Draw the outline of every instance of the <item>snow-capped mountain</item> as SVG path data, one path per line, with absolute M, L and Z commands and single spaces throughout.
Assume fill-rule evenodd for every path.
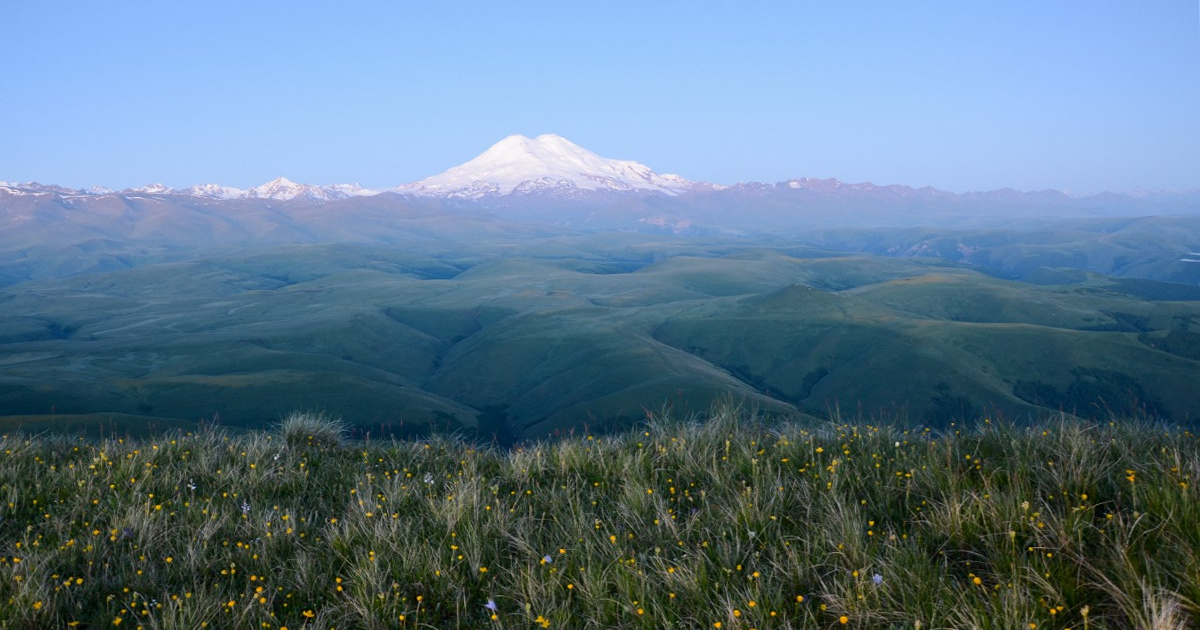
M 373 193 L 356 184 L 341 184 L 326 186 L 319 186 L 295 183 L 282 176 L 265 184 L 244 191 L 243 198 L 260 198 L 282 200 L 304 199 L 318 201 L 323 201 Z
M 223 186 L 215 184 L 202 184 L 192 186 L 179 192 L 186 195 L 216 199 L 239 199 L 245 196 L 246 191 L 236 188 Z
M 160 183 L 155 183 L 144 186 L 130 189 L 123 192 L 141 193 L 155 195 L 174 194 L 178 194 L 176 191 Z
M 193 197 L 217 200 L 272 200 L 316 203 L 389 192 L 409 196 L 474 201 L 487 205 L 494 200 L 511 207 L 504 196 L 527 196 L 519 205 L 537 205 L 540 200 L 600 200 L 630 192 L 639 197 L 654 194 L 676 197 L 671 203 L 683 203 L 699 192 L 703 204 L 777 199 L 779 203 L 874 203 L 870 208 L 881 211 L 890 202 L 909 209 L 914 204 L 938 203 L 948 208 L 963 208 L 980 203 L 993 211 L 1001 207 L 1031 208 L 1042 205 L 1060 210 L 1067 207 L 1097 205 L 1129 207 L 1140 203 L 1160 205 L 1174 213 L 1192 211 L 1198 191 L 1136 191 L 1126 194 L 1101 194 L 1092 202 L 1057 191 L 1024 192 L 1008 189 L 958 194 L 930 188 L 843 182 L 835 179 L 797 178 L 775 183 L 743 182 L 728 186 L 688 180 L 677 175 L 661 174 L 636 161 L 605 158 L 552 133 L 530 138 L 520 135 L 509 136 L 467 162 L 425 179 L 387 189 L 368 189 L 356 184 L 314 185 L 297 183 L 282 177 L 252 188 L 243 189 L 207 183 L 176 190 L 160 183 L 116 192 L 105 188 L 77 189 L 35 183 L 0 182 L 0 198 L 52 196 L 76 200 L 107 196 Z M 656 214 L 647 224 L 663 227 Z
M 0 195 L 20 196 L 33 195 L 81 196 L 126 195 L 183 196 L 199 197 L 224 200 L 249 199 L 298 200 L 326 201 L 356 196 L 371 195 L 381 192 L 367 189 L 358 184 L 340 184 L 321 186 L 296 183 L 281 177 L 256 187 L 244 189 L 213 184 L 201 184 L 182 189 L 174 189 L 160 183 L 122 190 L 118 192 L 99 187 L 86 190 L 39 184 L 34 182 L 24 183 L 0 182 Z
M 244 189 L 208 183 L 177 190 L 158 183 L 116 192 L 106 189 L 78 190 L 32 183 L 24 184 L 0 183 L 0 195 L 50 194 L 83 196 L 117 194 L 121 195 L 186 196 L 223 200 L 254 199 L 325 201 L 390 192 L 420 196 L 471 199 L 500 195 L 542 193 L 571 196 L 588 192 L 651 192 L 673 196 L 693 190 L 717 190 L 725 187 L 685 179 L 677 175 L 659 174 L 639 162 L 604 158 L 555 134 L 544 134 L 532 139 L 521 135 L 512 135 L 500 141 L 474 159 L 434 176 L 386 190 L 371 190 L 356 184 L 341 184 L 322 186 L 296 183 L 283 176 L 254 188 Z
M 136 193 L 156 195 L 179 195 L 227 200 L 242 199 L 303 200 L 326 201 L 354 196 L 377 194 L 357 184 L 339 184 L 323 186 L 296 183 L 282 176 L 262 185 L 248 189 L 242 189 L 214 184 L 202 184 L 183 189 L 172 189 L 161 184 L 155 184 L 123 191 L 125 193 Z
M 396 192 L 427 196 L 478 198 L 488 195 L 524 194 L 546 192 L 570 194 L 579 191 L 630 192 L 634 191 L 655 192 L 671 195 L 712 186 L 687 180 L 677 175 L 659 174 L 639 162 L 604 158 L 554 134 L 545 134 L 532 139 L 521 135 L 512 135 L 502 140 L 474 159 L 439 174 L 397 188 Z
M 18 196 L 41 195 L 73 196 L 93 194 L 105 194 L 112 192 L 102 188 L 95 188 L 90 191 L 73 189 L 55 185 L 45 185 L 34 182 L 19 183 L 9 182 L 0 182 L 0 195 Z

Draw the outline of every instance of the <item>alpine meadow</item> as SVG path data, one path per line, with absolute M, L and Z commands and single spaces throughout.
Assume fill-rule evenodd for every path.
M 1200 627 L 1200 39 L 1197 3 L 921 3 L 709 2 L 161 3 L 15 3 L 3 11 L 0 182 L 0 630 L 543 630 L 1186 630 Z
M 972 196 L 816 180 L 720 187 L 660 176 L 636 163 L 605 160 L 556 136 L 512 137 L 446 175 L 385 192 L 276 182 L 247 192 L 218 187 L 88 192 L 29 185 L 1 187 L 7 226 L 2 288 L 3 531 L 3 627 L 280 628 L 532 627 L 654 628 L 1187 628 L 1198 611 L 1200 501 L 1193 486 L 1200 454 L 1191 422 L 1200 410 L 1200 290 L 1191 251 L 1200 239 L 1200 217 L 1183 211 L 1195 195 L 1091 199 L 1003 193 Z M 918 207 L 926 229 L 903 228 Z

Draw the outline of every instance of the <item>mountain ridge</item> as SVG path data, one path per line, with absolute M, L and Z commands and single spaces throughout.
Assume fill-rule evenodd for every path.
M 0 195 L 56 194 L 65 196 L 146 195 L 173 195 L 225 200 L 242 199 L 263 199 L 317 202 L 390 193 L 410 196 L 468 200 L 513 196 L 538 195 L 573 197 L 601 194 L 658 194 L 671 197 L 697 193 L 724 192 L 754 194 L 769 190 L 787 189 L 821 194 L 886 195 L 907 198 L 944 198 L 995 201 L 1100 199 L 1110 197 L 1141 199 L 1200 195 L 1200 189 L 1172 190 L 1136 190 L 1076 196 L 1060 190 L 1022 191 L 1010 188 L 955 193 L 927 186 L 917 188 L 902 184 L 847 183 L 835 178 L 796 177 L 779 182 L 740 182 L 730 185 L 690 180 L 676 174 L 661 174 L 636 161 L 605 158 L 555 134 L 542 134 L 532 139 L 516 133 L 501 140 L 471 160 L 421 180 L 388 188 L 368 188 L 355 183 L 322 185 L 296 183 L 282 176 L 261 185 L 244 189 L 206 182 L 177 190 L 159 183 L 116 191 L 103 187 L 80 189 L 34 182 L 18 183 L 0 181 Z

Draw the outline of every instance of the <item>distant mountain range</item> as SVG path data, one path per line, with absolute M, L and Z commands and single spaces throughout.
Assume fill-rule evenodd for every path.
M 1200 191 L 1108 193 L 1081 198 L 1056 191 L 1024 192 L 1009 189 L 960 194 L 935 189 L 805 178 L 775 183 L 746 183 L 724 186 L 660 174 L 637 162 L 604 158 L 551 134 L 532 138 L 510 136 L 470 161 L 418 182 L 379 191 L 352 184 L 313 186 L 280 178 L 248 190 L 207 184 L 180 190 L 157 185 L 119 191 L 0 182 L 0 286 L 39 278 L 64 277 L 186 258 L 198 251 L 308 243 L 411 243 L 415 240 L 476 242 L 483 234 L 522 240 L 534 234 L 634 233 L 671 237 L 787 239 L 842 251 L 868 252 L 890 256 L 932 256 L 1023 276 L 1043 267 L 1077 267 L 1100 273 L 1188 283 L 1200 282 L 1199 240 L 1191 220 L 1200 217 Z M 1167 229 L 1145 218 L 1170 216 L 1188 220 Z M 1156 240 L 1153 247 L 1133 236 L 1150 226 Z M 1055 249 L 1072 242 L 1070 257 Z
M 106 188 L 72 189 L 59 186 L 34 183 L 16 183 L 0 182 L 0 196 L 53 195 L 71 197 L 135 196 L 142 195 L 171 196 L 185 196 L 223 200 L 254 199 L 325 201 L 356 196 L 377 194 L 382 191 L 373 191 L 356 184 L 341 184 L 322 186 L 295 183 L 282 176 L 262 185 L 248 189 L 242 189 L 214 184 L 201 184 L 182 189 L 173 189 L 162 184 L 151 184 L 146 186 L 115 191 Z
M 1133 200 L 1178 204 L 1181 199 L 1190 204 L 1200 199 L 1200 190 L 1178 191 L 1133 191 L 1122 194 L 1105 193 L 1088 197 L 1075 197 L 1059 191 L 1020 192 L 1012 189 L 956 194 L 928 187 L 916 188 L 900 185 L 850 184 L 834 179 L 798 178 L 776 183 L 748 182 L 729 186 L 689 180 L 678 175 L 657 173 L 649 167 L 634 161 L 605 158 L 551 133 L 532 138 L 519 135 L 508 136 L 472 160 L 420 181 L 385 189 L 370 189 L 357 184 L 312 185 L 293 182 L 283 176 L 247 190 L 215 184 L 201 184 L 178 190 L 159 184 L 116 191 L 104 188 L 74 189 L 51 185 L 0 182 L 0 196 L 43 195 L 72 196 L 100 196 L 173 195 L 225 200 L 254 199 L 318 202 L 389 193 L 415 197 L 484 201 L 513 196 L 542 196 L 584 198 L 622 194 L 677 196 L 693 194 L 760 197 L 784 191 L 802 191 L 813 195 L 920 201 L 954 201 L 985 204 L 1014 203 L 1061 206 L 1107 206 Z

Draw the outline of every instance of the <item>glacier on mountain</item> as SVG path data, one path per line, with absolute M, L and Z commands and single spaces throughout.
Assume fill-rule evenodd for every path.
M 512 135 L 498 142 L 476 158 L 436 175 L 396 188 L 396 192 L 418 195 L 463 198 L 477 198 L 488 195 L 527 194 L 544 192 L 569 193 L 578 191 L 651 192 L 673 195 L 707 186 L 675 175 L 660 175 L 639 162 L 604 158 L 555 134 L 544 134 L 531 139 L 522 135 Z

